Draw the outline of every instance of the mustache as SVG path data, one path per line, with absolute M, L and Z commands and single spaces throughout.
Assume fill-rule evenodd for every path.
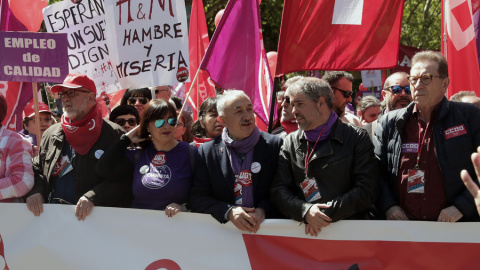
M 242 124 L 246 124 L 253 123 L 253 120 L 244 120 L 240 123 Z

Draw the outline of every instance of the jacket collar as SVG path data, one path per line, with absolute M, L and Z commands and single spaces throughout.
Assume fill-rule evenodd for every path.
M 343 145 L 344 141 L 343 135 L 345 130 L 345 125 L 339 117 L 333 125 L 331 131 L 330 136 L 324 143 L 322 147 L 321 147 L 313 154 L 312 159 L 318 157 L 328 156 L 333 155 L 333 150 L 331 146 L 330 141 L 336 140 Z M 299 130 L 297 134 L 299 143 L 295 150 L 300 156 L 304 157 L 306 152 L 307 146 L 307 140 L 305 139 L 304 130 Z
M 415 104 L 416 103 L 412 102 L 405 108 L 399 110 L 403 110 L 403 112 L 399 112 L 398 116 L 395 122 L 396 122 L 396 126 L 399 132 L 401 133 L 408 119 L 412 114 L 415 107 Z M 450 105 L 448 100 L 444 96 L 439 107 L 439 110 L 438 115 L 436 121 L 437 121 L 445 117 L 448 113 Z

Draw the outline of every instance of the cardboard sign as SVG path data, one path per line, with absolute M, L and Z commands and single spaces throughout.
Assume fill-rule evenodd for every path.
M 189 55 L 187 21 L 184 1 L 176 1 L 168 0 L 162 1 L 140 0 L 135 1 L 127 0 L 105 0 L 106 37 L 109 50 L 109 55 L 115 72 L 123 88 L 137 88 L 164 85 L 169 85 L 189 81 Z
M 0 32 L 0 80 L 8 81 L 29 82 L 63 82 L 63 79 L 68 75 L 66 42 L 66 34 L 60 34 L 35 33 L 27 32 Z

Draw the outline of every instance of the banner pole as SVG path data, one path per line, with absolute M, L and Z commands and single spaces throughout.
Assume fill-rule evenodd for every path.
M 199 108 L 201 104 L 199 104 L 199 89 L 198 78 L 196 81 L 196 93 L 197 103 L 196 101 L 197 107 L 196 109 L 197 113 L 197 120 L 199 116 Z M 197 70 L 197 75 L 198 73 L 199 67 Z
M 183 112 L 188 99 L 197 79 L 200 69 L 201 68 L 198 68 L 195 76 L 192 83 L 191 82 L 190 88 L 186 95 L 185 96 L 184 102 L 178 116 L 177 123 L 180 119 L 180 117 Z M 199 107 L 198 103 L 197 102 L 197 112 Z
M 41 142 L 40 122 L 39 112 L 38 95 L 37 83 L 36 82 L 32 82 L 33 96 L 34 106 L 35 114 L 34 116 L 36 128 L 36 134 L 35 134 L 37 138 L 37 147 L 39 147 Z
M 268 127 L 268 133 L 271 133 L 272 131 L 273 125 L 274 113 L 276 110 L 275 105 L 276 95 L 276 91 L 278 84 L 278 77 L 274 77 L 274 85 L 272 91 L 270 113 Z

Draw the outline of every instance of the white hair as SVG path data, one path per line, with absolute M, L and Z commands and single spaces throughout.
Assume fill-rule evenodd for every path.
M 240 97 L 244 97 L 250 100 L 250 98 L 246 95 L 244 91 L 238 90 L 225 90 L 223 94 L 218 96 L 217 97 L 217 109 L 218 113 L 220 116 L 224 116 L 224 114 L 227 102 L 234 100 Z

